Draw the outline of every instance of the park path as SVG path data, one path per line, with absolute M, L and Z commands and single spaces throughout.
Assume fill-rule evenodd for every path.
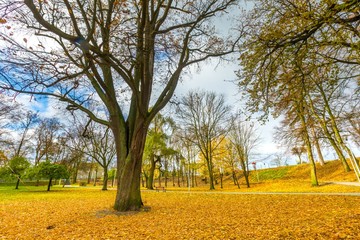
M 328 182 L 326 183 L 332 184 L 345 185 L 352 186 L 356 186 L 360 187 L 360 182 Z
M 356 192 L 342 193 L 341 192 L 335 193 L 327 192 L 329 193 L 319 192 L 223 192 L 217 191 L 213 192 L 209 191 L 172 191 L 170 190 L 166 192 L 169 192 L 189 194 L 218 194 L 239 195 L 313 195 L 334 196 L 356 196 L 360 197 L 360 192 Z M 146 191 L 154 191 L 152 190 L 143 190 Z

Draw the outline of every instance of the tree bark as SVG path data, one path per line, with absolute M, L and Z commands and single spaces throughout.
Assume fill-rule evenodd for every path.
M 120 211 L 136 211 L 140 210 L 143 205 L 141 197 L 140 186 L 140 178 L 142 163 L 143 151 L 144 149 L 147 131 L 147 126 L 144 126 L 143 122 L 141 119 L 137 121 L 137 126 L 134 127 L 135 131 L 131 139 L 130 144 L 128 149 L 120 137 L 124 135 L 121 134 L 115 135 L 115 141 L 117 149 L 117 156 L 118 162 L 117 166 L 118 172 L 118 180 L 116 197 L 114 207 L 115 210 Z M 125 139 L 125 140 L 129 140 L 129 138 L 132 134 L 127 133 L 130 135 L 125 134 Z
M 206 159 L 207 164 L 209 172 L 209 176 L 210 190 L 215 190 L 214 182 L 214 178 L 212 164 L 210 159 Z
M 19 186 L 20 180 L 20 176 L 18 176 L 16 185 L 15 189 L 17 190 Z
M 52 180 L 52 178 L 50 178 L 48 184 L 47 191 L 50 191 Z
M 240 189 L 240 185 L 236 175 L 236 173 L 233 169 L 232 173 L 234 184 L 235 185 L 239 188 L 237 189 Z
M 317 153 L 317 154 L 319 158 L 320 165 L 323 166 L 325 165 L 325 161 L 323 156 L 319 142 L 319 140 L 317 136 L 313 125 L 311 128 L 311 129 L 314 140 L 313 140 Z
M 106 167 L 102 168 L 104 169 L 103 181 L 103 185 L 102 190 L 107 190 L 108 180 L 108 168 Z
M 311 170 L 310 168 L 311 181 L 311 185 L 313 186 L 317 186 L 319 185 L 318 182 L 316 170 L 316 165 L 312 151 L 310 138 L 309 136 L 307 124 L 305 117 L 304 111 L 304 107 L 303 102 L 299 102 L 301 103 L 297 106 L 297 114 L 300 119 L 303 130 L 303 140 L 305 144 L 307 152 L 308 158 L 310 162 Z
M 156 165 L 155 156 L 153 155 L 151 155 L 150 163 L 150 167 L 149 172 L 147 179 L 147 189 L 152 190 L 154 189 L 154 174 Z

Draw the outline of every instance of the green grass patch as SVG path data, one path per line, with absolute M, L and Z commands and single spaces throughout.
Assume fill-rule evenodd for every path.
M 268 169 L 262 170 L 257 172 L 260 181 L 270 180 L 274 180 L 284 178 L 287 174 L 289 170 L 289 167 L 282 167 L 280 168 Z M 252 176 L 253 178 L 257 178 L 256 174 L 255 172 Z

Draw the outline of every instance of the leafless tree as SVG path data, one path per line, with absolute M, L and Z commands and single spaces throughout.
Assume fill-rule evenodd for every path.
M 235 156 L 237 161 L 241 167 L 248 188 L 250 187 L 249 174 L 249 164 L 250 158 L 258 144 L 260 143 L 260 137 L 256 130 L 255 126 L 252 122 L 242 120 L 239 113 L 232 118 L 231 125 L 231 129 L 228 135 L 228 139 L 229 139 L 233 147 L 235 152 Z
M 225 99 L 223 95 L 218 95 L 213 92 L 192 91 L 182 98 L 178 112 L 182 127 L 185 131 L 193 133 L 194 137 L 193 142 L 196 144 L 205 160 L 209 172 L 210 184 L 210 190 L 215 189 L 214 182 L 213 160 L 215 151 L 219 146 L 229 129 L 228 122 L 230 118 L 230 106 L 225 103 Z

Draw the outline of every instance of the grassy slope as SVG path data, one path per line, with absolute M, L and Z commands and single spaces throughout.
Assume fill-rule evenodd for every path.
M 225 177 L 224 178 L 224 186 L 221 190 L 219 182 L 215 185 L 216 191 L 265 192 L 360 192 L 360 187 L 356 186 L 350 186 L 330 184 L 328 182 L 351 182 L 356 181 L 356 177 L 353 171 L 345 173 L 341 164 L 339 161 L 329 161 L 323 166 L 317 165 L 317 171 L 320 187 L 311 187 L 310 176 L 310 168 L 309 164 L 305 164 L 293 166 L 289 166 L 255 171 L 251 171 L 250 176 L 250 188 L 246 187 L 244 178 L 242 176 L 239 180 L 241 185 L 240 190 L 235 186 L 230 175 Z M 210 186 L 198 179 L 198 186 L 194 188 L 191 188 L 191 191 L 208 191 Z M 169 182 L 167 189 L 177 191 L 179 190 L 188 191 L 188 188 L 184 187 L 172 187 L 172 182 Z M 161 185 L 165 185 L 163 181 Z M 156 180 L 156 185 L 159 185 Z
M 259 175 L 262 180 L 272 180 L 276 179 L 281 180 L 289 180 L 293 179 L 304 180 L 308 180 L 310 177 L 310 166 L 307 164 L 301 164 L 303 165 L 289 166 L 276 168 L 263 170 L 259 170 Z M 356 177 L 353 171 L 345 172 L 340 161 L 329 161 L 323 166 L 317 165 L 317 174 L 319 181 L 350 181 L 348 182 L 356 181 Z

